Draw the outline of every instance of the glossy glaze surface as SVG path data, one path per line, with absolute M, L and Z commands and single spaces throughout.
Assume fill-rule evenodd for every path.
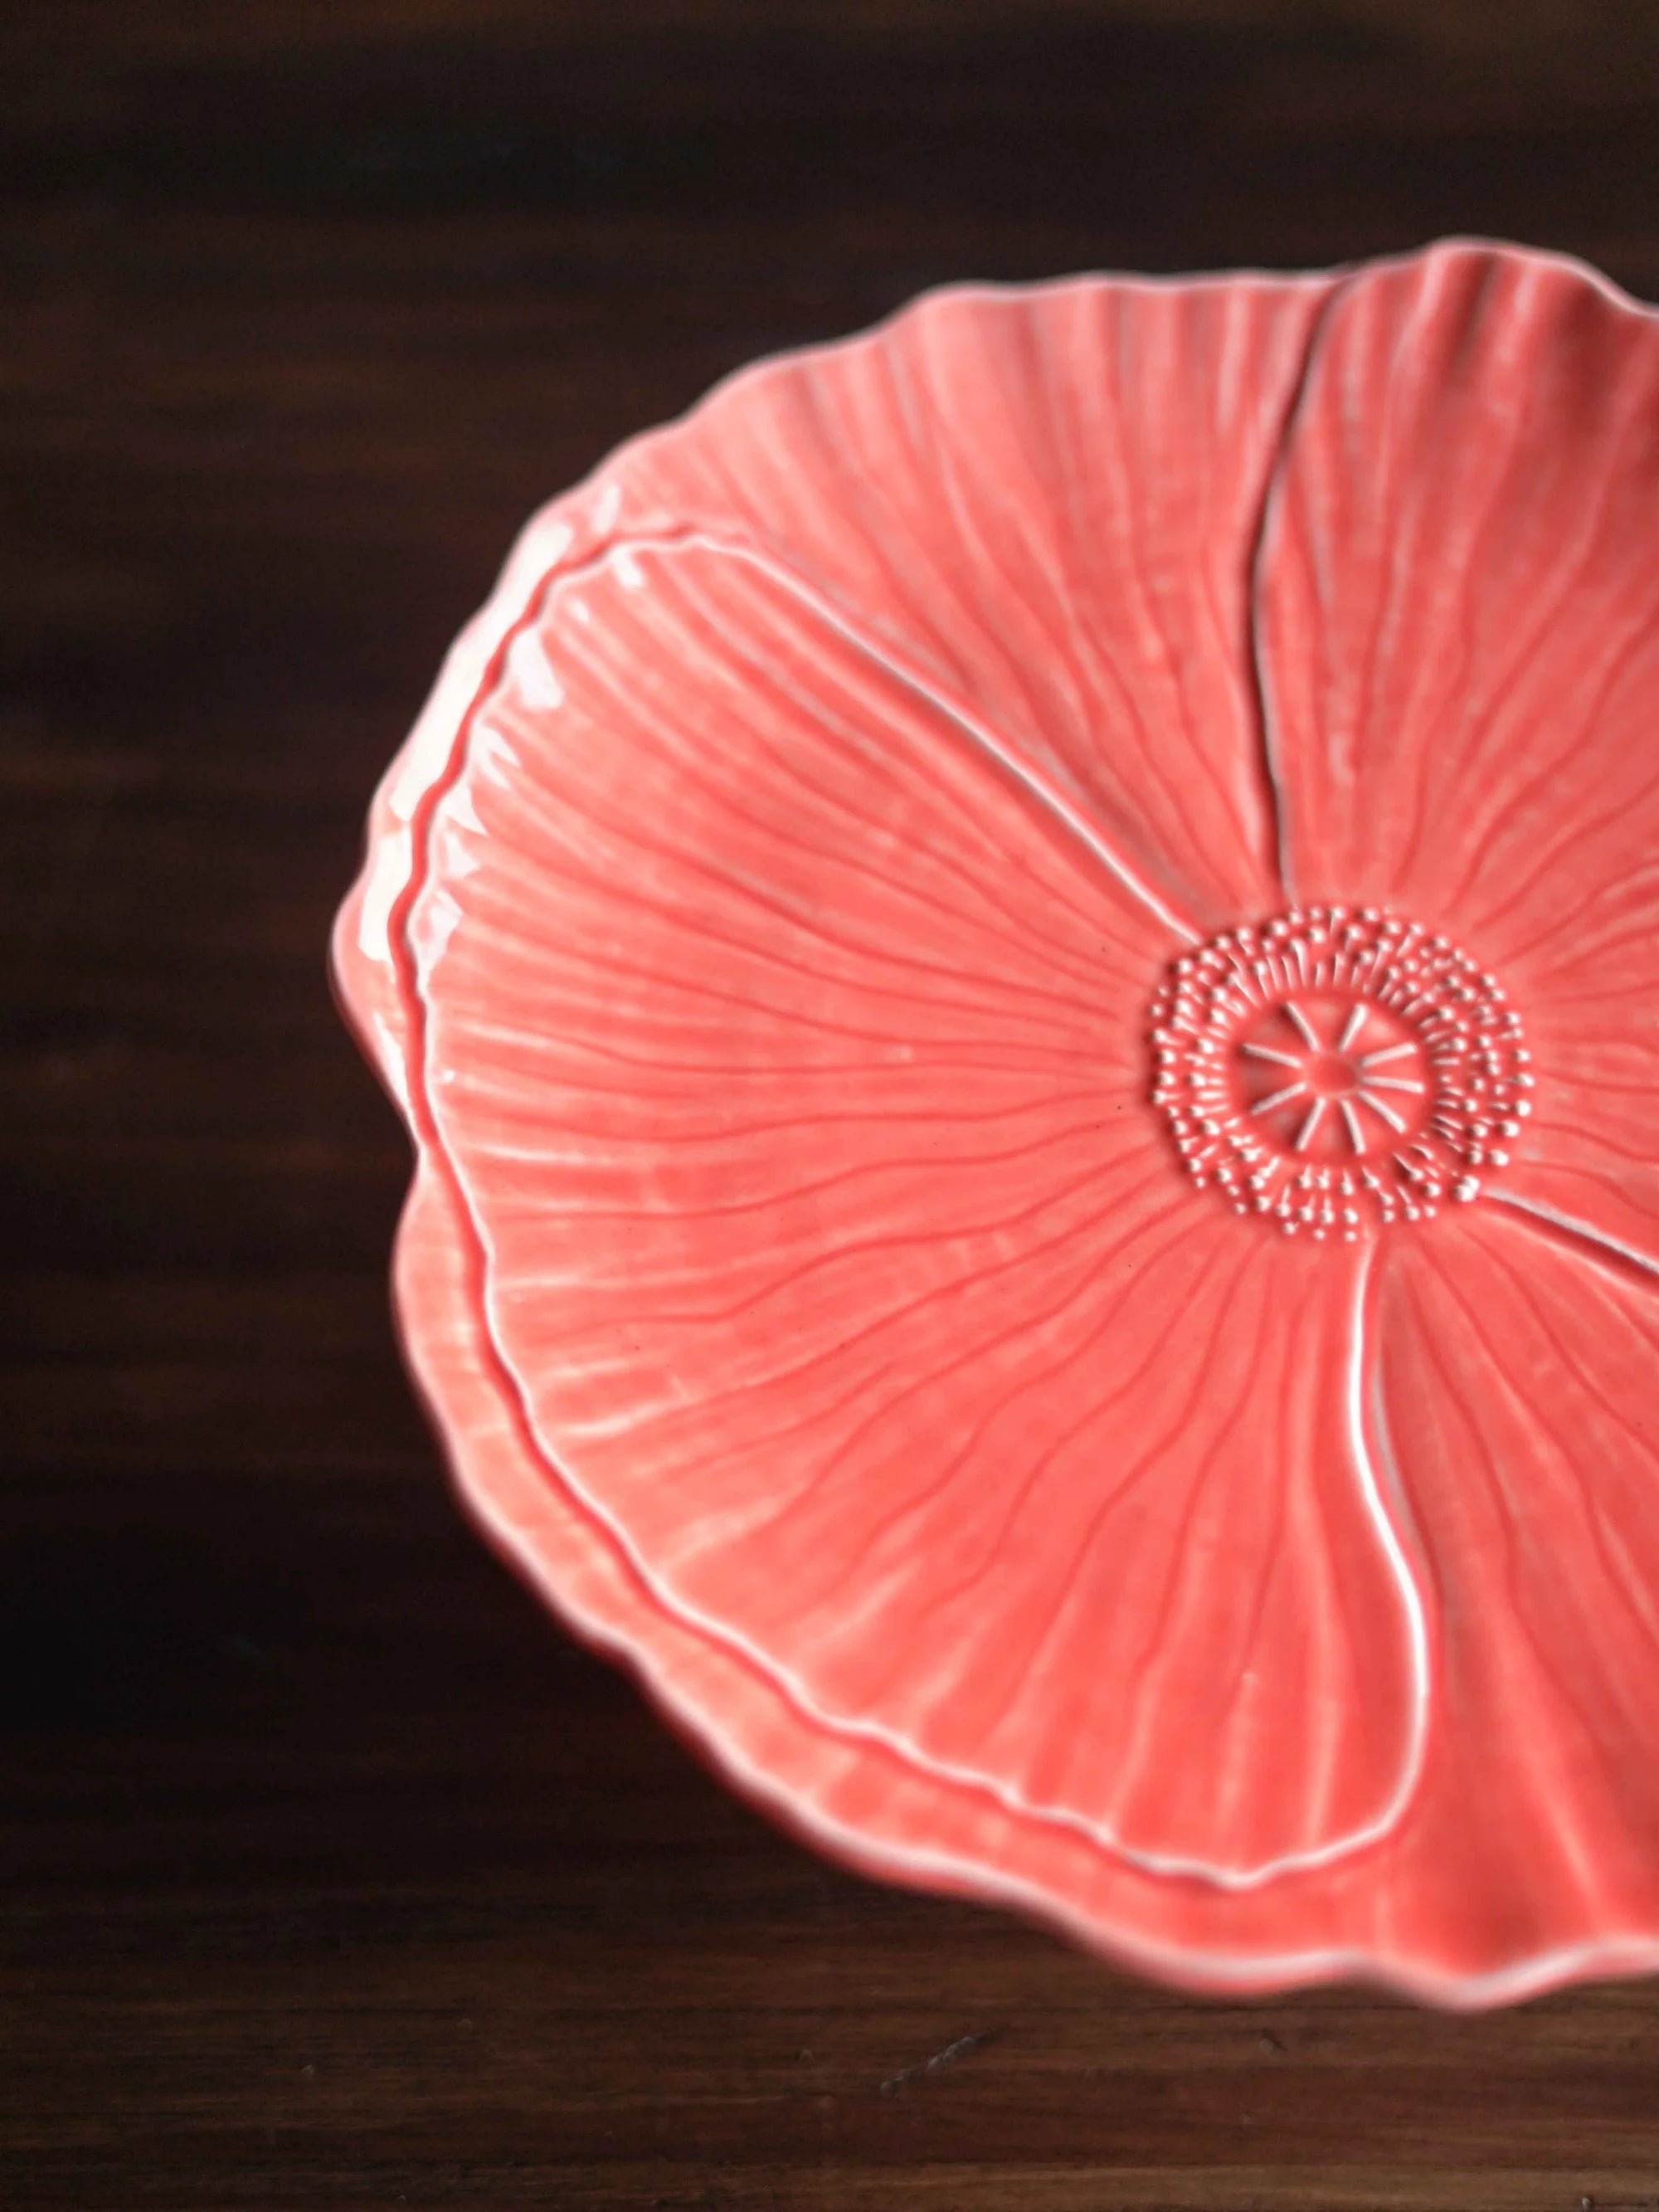
M 1151 1970 L 1219 1988 L 1369 1972 L 1443 2001 L 1475 2002 L 1659 1956 L 1659 1526 L 1651 1439 L 1659 1230 L 1652 1028 L 1659 673 L 1659 331 L 1587 270 L 1542 256 L 1461 245 L 1328 277 L 1069 283 L 937 295 L 866 339 L 760 366 L 618 457 L 533 523 L 383 787 L 335 953 L 348 1009 L 409 1114 L 421 1154 L 397 1269 L 405 1340 L 472 1506 L 574 1622 L 621 1652 L 739 1782 L 860 1865 L 1021 1901 Z

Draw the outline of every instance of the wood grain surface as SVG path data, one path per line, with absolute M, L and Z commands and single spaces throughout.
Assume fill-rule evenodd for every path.
M 0 1168 L 5 1249 L 0 1565 L 0 2202 L 24 2208 L 813 2208 L 813 2212 L 1293 2212 L 1379 2207 L 1621 2212 L 1659 2206 L 1659 1986 L 1565 1993 L 1496 2018 L 1442 2018 L 1349 1990 L 1248 2007 L 1188 2001 L 1117 1976 L 1012 1918 L 867 1885 L 817 1861 L 716 1787 L 618 1676 L 545 1619 L 463 1522 L 398 1364 L 383 1285 L 406 1147 L 329 1003 L 322 957 L 370 787 L 524 514 L 608 448 L 758 351 L 856 327 L 944 278 L 1324 261 L 1470 229 L 1578 250 L 1649 296 L 1659 292 L 1659 12 L 1644 4 L 1258 0 L 1019 6 L 975 0 L 410 0 L 15 1 L 1 18 Z

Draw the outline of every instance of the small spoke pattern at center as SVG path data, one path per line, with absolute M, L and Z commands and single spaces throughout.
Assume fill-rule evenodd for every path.
M 1427 1053 L 1419 1037 L 1400 1034 L 1398 1022 L 1366 1001 L 1304 1002 L 1293 997 L 1269 1012 L 1259 1029 L 1237 1044 L 1241 1101 L 1250 1119 L 1273 1121 L 1288 1113 L 1295 1127 L 1290 1149 L 1313 1157 L 1362 1158 L 1421 1121 L 1432 1088 Z M 1261 1090 L 1255 1082 L 1258 1069 L 1274 1070 L 1273 1088 Z

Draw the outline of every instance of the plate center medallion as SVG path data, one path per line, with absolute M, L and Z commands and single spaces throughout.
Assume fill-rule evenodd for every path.
M 1176 1152 L 1196 1185 L 1211 1187 L 1240 1214 L 1261 1216 L 1282 1233 L 1354 1240 L 1366 1226 L 1432 1218 L 1442 1200 L 1477 1197 L 1483 1171 L 1503 1167 L 1529 1112 L 1533 1079 L 1520 1022 L 1496 978 L 1446 939 L 1379 908 L 1313 906 L 1227 932 L 1172 963 L 1152 1006 L 1152 1101 L 1165 1117 Z

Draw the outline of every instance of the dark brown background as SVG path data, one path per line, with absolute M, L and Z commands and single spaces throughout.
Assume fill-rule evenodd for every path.
M 1659 290 L 1659 17 L 1646 5 L 1187 0 L 1187 5 L 446 0 L 11 5 L 0 26 L 5 306 L 0 319 L 0 1178 L 5 1237 L 0 1625 L 0 2198 L 23 2207 L 568 2206 L 1113 2212 L 1112 2209 L 1659 2206 L 1659 1987 L 1580 1991 L 1494 2019 L 1442 2019 L 1346 1990 L 1253 2007 L 1192 2002 L 1122 1979 L 1006 1917 L 871 1887 L 817 1862 L 711 1784 L 619 1678 L 544 1620 L 459 1518 L 396 1362 L 382 1281 L 407 1159 L 397 1124 L 337 1024 L 322 977 L 325 926 L 354 867 L 365 797 L 522 516 L 617 441 L 757 351 L 858 326 L 941 278 L 1317 262 L 1474 228 L 1577 249 L 1650 296 Z

